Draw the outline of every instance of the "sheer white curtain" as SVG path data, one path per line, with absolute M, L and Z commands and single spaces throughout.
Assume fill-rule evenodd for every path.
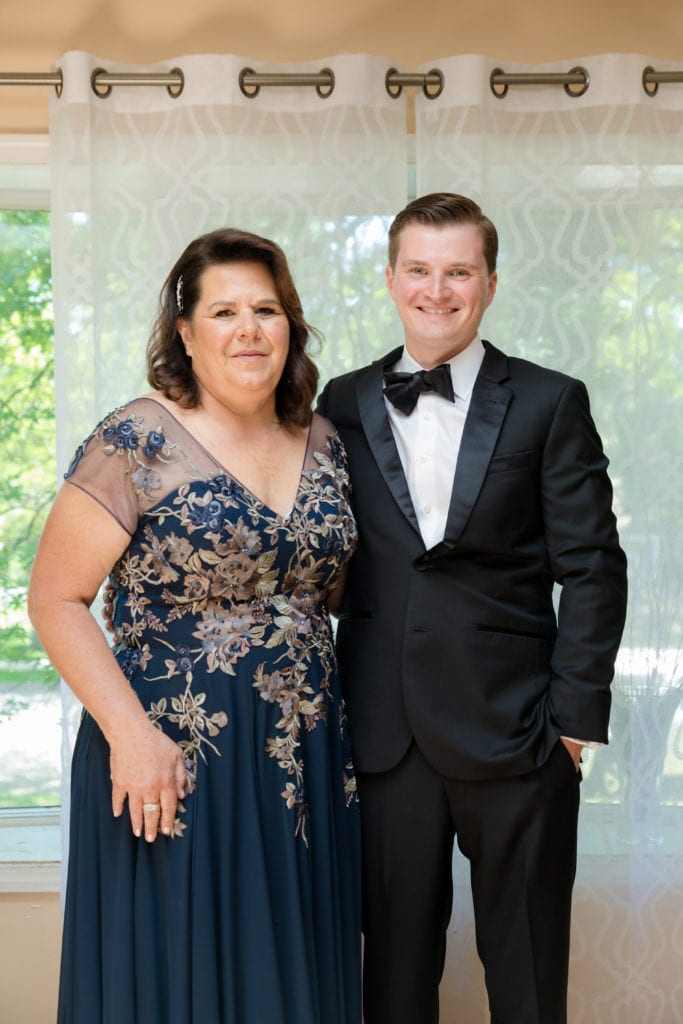
M 571 1023 L 670 1024 L 683 1019 L 683 983 L 679 967 L 683 943 L 683 717 L 679 708 L 683 683 L 682 633 L 683 537 L 681 507 L 683 488 L 683 303 L 681 285 L 683 242 L 683 90 L 663 84 L 651 98 L 640 81 L 645 66 L 668 70 L 667 63 L 635 55 L 604 55 L 539 66 L 501 64 L 506 72 L 564 72 L 581 65 L 590 73 L 590 86 L 582 97 L 570 97 L 561 86 L 511 86 L 503 98 L 494 97 L 488 79 L 497 62 L 477 55 L 429 61 L 422 70 L 439 67 L 446 85 L 437 100 L 416 96 L 417 193 L 451 190 L 477 198 L 500 230 L 499 292 L 486 315 L 483 334 L 504 349 L 583 378 L 590 388 L 594 415 L 610 458 L 621 536 L 630 561 L 630 612 L 615 682 L 610 745 L 590 755 L 585 766 L 570 996 Z M 460 902 L 453 923 L 460 940 L 452 943 L 446 982 L 448 991 L 470 991 L 471 1001 L 462 1019 L 485 1022 L 469 909 Z M 466 890 L 462 863 L 457 870 Z
M 383 347 L 391 310 L 372 301 L 384 277 L 386 219 L 406 202 L 405 99 L 391 99 L 383 84 L 388 62 L 364 55 L 341 55 L 306 64 L 268 66 L 237 56 L 183 56 L 155 66 L 133 68 L 74 51 L 57 62 L 65 78 L 62 96 L 52 97 L 50 114 L 58 472 L 62 475 L 75 448 L 106 412 L 144 390 L 144 351 L 161 284 L 185 245 L 199 234 L 223 225 L 239 226 L 275 238 L 287 251 L 308 320 L 324 332 L 326 343 L 317 357 L 323 378 L 362 362 Z M 246 98 L 239 86 L 240 71 L 247 66 L 257 71 L 311 73 L 330 67 L 336 83 L 326 99 L 310 86 L 263 87 L 255 98 Z M 163 85 L 115 86 L 107 98 L 95 94 L 90 77 L 98 67 L 110 72 L 164 72 L 181 67 L 186 84 L 175 99 Z M 63 823 L 67 821 L 69 763 L 78 710 L 64 687 Z
M 501 234 L 500 286 L 483 332 L 504 349 L 580 376 L 589 384 L 596 419 L 610 457 L 622 538 L 630 559 L 631 609 L 615 686 L 612 743 L 589 757 L 585 771 L 570 997 L 571 1024 L 670 1024 L 683 1018 L 683 982 L 678 982 L 683 941 L 683 748 L 681 631 L 683 423 L 681 256 L 683 249 L 683 93 L 680 86 L 662 86 L 653 98 L 644 94 L 640 74 L 647 63 L 666 71 L 666 63 L 639 56 L 605 55 L 538 67 L 503 65 L 506 71 L 563 71 L 580 64 L 590 72 L 590 87 L 581 98 L 570 98 L 561 87 L 511 87 L 502 100 L 489 90 L 492 59 L 470 56 L 432 60 L 422 69 L 441 68 L 446 86 L 437 100 L 416 93 L 417 191 L 457 190 L 480 200 Z M 74 449 L 102 414 L 144 388 L 144 349 L 161 282 L 184 245 L 198 234 L 224 224 L 243 226 L 277 239 L 288 252 L 308 317 L 327 337 L 318 359 L 324 379 L 386 351 L 401 337 L 383 286 L 386 225 L 407 198 L 406 99 L 388 97 L 383 80 L 390 61 L 359 55 L 335 56 L 306 64 L 275 65 L 229 56 L 184 56 L 153 66 L 132 68 L 82 53 L 68 53 L 58 63 L 64 74 L 64 94 L 51 99 L 51 163 L 59 473 L 63 472 Z M 489 1019 L 467 902 L 468 888 L 462 863 L 456 862 L 458 893 L 444 986 L 443 1013 L 475 1024 Z M 336 87 L 326 100 L 309 87 L 264 88 L 251 100 L 239 91 L 239 73 L 247 65 L 257 71 L 334 71 Z M 94 95 L 89 78 L 98 66 L 110 71 L 183 70 L 186 85 L 177 99 L 160 86 L 115 87 L 106 99 Z M 64 801 L 68 808 L 68 759 L 73 733 L 73 713 L 66 707 Z

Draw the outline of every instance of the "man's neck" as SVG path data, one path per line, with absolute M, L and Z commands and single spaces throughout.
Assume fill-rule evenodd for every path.
M 406 339 L 404 343 L 404 353 L 415 363 L 422 369 L 429 370 L 444 363 L 448 363 L 468 350 L 476 341 L 480 341 L 478 332 L 466 345 L 460 346 L 454 350 L 445 349 L 438 353 L 430 352 L 426 352 L 420 347 L 411 349 L 411 343 Z

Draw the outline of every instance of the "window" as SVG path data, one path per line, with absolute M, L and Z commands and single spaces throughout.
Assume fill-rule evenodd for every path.
M 0 808 L 53 807 L 60 803 L 60 706 L 58 680 L 34 634 L 26 612 L 27 581 L 38 537 L 55 492 L 55 441 L 52 306 L 50 267 L 50 234 L 47 191 L 46 140 L 28 139 L 0 141 L 0 386 L 2 473 L 0 477 L 0 751 Z

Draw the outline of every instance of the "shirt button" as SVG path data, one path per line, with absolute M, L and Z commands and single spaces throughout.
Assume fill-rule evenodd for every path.
M 422 420 L 428 421 L 432 419 L 431 413 L 424 413 L 422 418 L 424 419 Z
M 432 510 L 432 506 L 428 504 L 423 507 L 423 509 L 424 513 L 429 514 Z
M 423 464 L 429 461 L 429 455 L 425 454 L 421 455 L 420 460 Z

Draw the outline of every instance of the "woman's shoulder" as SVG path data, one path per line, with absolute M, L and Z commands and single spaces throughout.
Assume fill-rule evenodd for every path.
M 328 419 L 318 413 L 314 412 L 312 418 L 310 429 L 310 434 L 309 449 L 319 450 L 323 448 L 329 449 L 340 443 L 339 436 L 336 429 Z
M 338 437 L 337 431 L 333 424 L 327 418 L 316 412 L 313 412 L 310 430 L 312 436 L 323 439 L 328 439 L 332 437 Z
M 106 431 L 108 435 L 127 436 L 135 436 L 140 442 L 144 436 L 157 433 L 167 435 L 181 430 L 186 433 L 187 429 L 183 424 L 182 412 L 175 403 L 156 392 L 151 392 L 132 399 L 112 410 L 99 424 L 97 430 Z
M 164 402 L 154 392 L 132 399 L 117 406 L 103 416 L 76 451 L 65 476 L 70 477 L 86 455 L 93 457 L 97 451 L 103 456 L 116 453 L 134 456 L 141 454 L 153 459 L 160 453 L 168 454 L 170 438 L 176 446 L 176 427 L 183 426 Z
M 154 430 L 153 425 L 163 407 L 149 396 L 139 396 L 116 406 L 104 415 L 89 434 L 84 446 L 91 447 L 98 444 L 110 445 L 117 449 L 134 449 L 149 432 Z
M 345 449 L 337 430 L 330 421 L 318 413 L 314 413 L 310 430 L 309 450 L 320 453 L 325 452 L 337 465 L 346 466 L 347 459 Z
M 153 394 L 135 397 L 113 407 L 103 415 L 91 432 L 91 436 L 96 435 L 113 424 L 125 422 L 144 424 L 149 418 L 154 416 L 155 410 L 160 409 L 161 405 Z
M 131 534 L 140 515 L 172 491 L 211 472 L 212 465 L 178 418 L 173 414 L 172 404 L 153 393 L 135 398 L 117 407 L 105 416 L 88 438 L 77 450 L 65 477 L 92 495 L 111 511 Z
M 172 402 L 158 392 L 150 392 L 131 399 L 115 410 L 112 414 L 131 418 L 136 417 L 146 423 L 161 416 L 165 419 L 171 418 L 177 420 L 181 419 L 175 411 L 176 403 Z

